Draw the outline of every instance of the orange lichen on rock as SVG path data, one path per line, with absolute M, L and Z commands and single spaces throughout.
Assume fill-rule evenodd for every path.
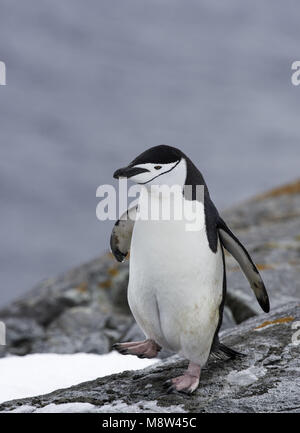
M 255 199 L 257 200 L 261 200 L 267 198 L 273 197 L 277 197 L 283 195 L 300 194 L 300 179 L 297 180 L 297 181 L 275 188 L 262 194 L 257 196 Z
M 269 325 L 276 324 L 286 323 L 290 322 L 294 320 L 294 317 L 290 316 L 286 317 L 280 318 L 270 321 L 266 321 L 262 323 L 262 324 L 255 328 L 253 329 L 260 329 L 264 327 Z
M 85 282 L 80 283 L 82 284 L 78 284 L 80 285 L 76 287 L 77 290 L 81 292 L 86 292 L 88 288 L 88 284 Z
M 260 270 L 269 270 L 274 269 L 274 266 L 270 264 L 256 264 L 257 269 Z M 235 272 L 241 269 L 240 268 L 239 266 L 231 266 L 229 269 L 230 271 Z
M 98 283 L 98 286 L 101 288 L 106 288 L 104 289 L 110 288 L 112 283 L 111 280 L 112 279 L 108 279 L 102 282 Z
M 272 265 L 268 264 L 256 264 L 258 270 L 267 270 L 274 269 Z
M 109 275 L 114 276 L 116 276 L 119 272 L 118 268 L 116 267 L 111 267 L 113 268 L 109 268 L 108 271 Z

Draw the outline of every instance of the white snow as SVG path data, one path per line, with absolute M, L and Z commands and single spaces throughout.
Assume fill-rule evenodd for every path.
M 247 369 L 239 371 L 235 370 L 231 371 L 227 376 L 226 379 L 231 385 L 246 386 L 250 385 L 257 381 L 260 377 L 263 377 L 266 373 L 267 370 L 263 368 L 259 367 L 252 366 Z
M 16 408 L 12 410 L 4 413 L 86 413 L 95 412 L 95 407 L 93 404 L 87 403 L 75 402 L 73 403 L 54 404 L 52 403 L 40 408 L 36 408 L 35 406 L 25 405 Z
M 52 403 L 43 407 L 37 409 L 37 408 L 34 409 L 34 413 L 75 413 L 73 412 L 80 413 L 87 413 L 94 412 L 95 406 L 92 404 L 88 403 L 74 402 L 75 403 L 70 403 L 56 404 Z
M 173 405 L 166 407 L 158 406 L 156 401 L 141 401 L 138 403 L 129 405 L 121 400 L 117 400 L 110 404 L 106 404 L 101 407 L 98 407 L 92 404 L 88 403 L 75 402 L 71 403 L 56 404 L 52 403 L 40 408 L 28 405 L 24 405 L 16 408 L 6 413 L 184 413 L 185 411 L 181 405 Z
M 22 356 L 10 356 L 0 359 L 0 402 L 48 393 L 57 389 L 64 388 L 101 377 L 127 370 L 135 370 L 144 368 L 158 362 L 158 360 L 140 359 L 134 356 L 128 355 L 124 356 L 114 351 L 104 355 L 80 353 L 67 355 L 65 354 L 37 354 Z

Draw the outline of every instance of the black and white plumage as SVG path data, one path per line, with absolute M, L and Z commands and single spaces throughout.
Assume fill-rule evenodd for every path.
M 221 325 L 226 291 L 226 273 L 223 247 L 227 249 L 238 262 L 255 294 L 260 305 L 265 312 L 269 312 L 269 300 L 264 284 L 256 267 L 247 251 L 221 218 L 210 197 L 208 189 L 202 175 L 189 158 L 178 149 L 164 145 L 160 145 L 147 150 L 130 163 L 127 167 L 117 170 L 114 175 L 115 178 L 126 177 L 141 185 L 141 191 L 138 206 L 127 210 L 126 219 L 121 218 L 114 226 L 111 237 L 111 249 L 118 261 L 123 261 L 130 249 L 131 254 L 128 293 L 128 300 L 133 315 L 147 337 L 146 342 L 128 343 L 121 343 L 115 346 L 122 353 L 129 353 L 144 357 L 154 357 L 162 346 L 178 353 L 190 361 L 189 367 L 184 375 L 171 381 L 171 388 L 180 391 L 193 392 L 198 386 L 201 369 L 207 361 L 209 355 L 235 357 L 239 353 L 219 343 L 218 332 Z M 202 231 L 187 231 L 185 216 L 180 220 L 139 220 L 136 213 L 145 207 L 150 197 L 155 206 L 162 208 L 169 205 L 162 195 L 155 195 L 156 187 L 163 185 L 179 185 L 182 189 L 180 204 L 187 208 L 193 202 L 204 225 Z M 196 196 L 196 185 L 202 185 L 204 189 L 203 201 Z M 188 184 L 191 188 L 185 189 Z

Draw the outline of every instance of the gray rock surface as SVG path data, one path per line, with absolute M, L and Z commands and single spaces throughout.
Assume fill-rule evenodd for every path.
M 270 298 L 271 309 L 280 305 L 299 300 L 300 291 L 300 180 L 273 190 L 239 205 L 221 214 L 228 224 L 246 246 L 258 267 L 260 271 L 268 291 Z M 228 299 L 227 304 L 231 309 L 235 319 L 238 323 L 252 316 L 261 312 L 247 281 L 234 260 L 231 256 L 226 255 L 226 259 L 228 271 Z
M 110 254 L 106 254 L 101 257 L 72 270 L 57 278 L 44 281 L 23 297 L 4 308 L 0 312 L 0 318 L 6 325 L 7 346 L 0 347 L 0 356 L 8 353 L 20 355 L 39 352 L 72 353 L 81 352 L 105 353 L 111 350 L 112 344 L 120 340 L 133 324 L 133 319 L 129 310 L 126 298 L 126 291 L 128 275 L 128 264 L 118 264 Z
M 263 314 L 250 319 L 242 324 L 224 331 L 221 336 L 223 343 L 248 355 L 241 360 L 231 361 L 210 361 L 202 373 L 200 387 L 190 396 L 179 394 L 167 394 L 163 386 L 165 380 L 180 374 L 186 366 L 186 362 L 175 356 L 159 362 L 155 366 L 137 371 L 124 372 L 77 385 L 66 389 L 61 389 L 46 395 L 6 402 L 0 405 L 0 411 L 33 412 L 69 411 L 92 412 L 261 412 L 300 412 L 300 337 L 296 335 L 297 326 L 300 330 L 300 307 L 299 302 L 276 308 L 270 315 Z

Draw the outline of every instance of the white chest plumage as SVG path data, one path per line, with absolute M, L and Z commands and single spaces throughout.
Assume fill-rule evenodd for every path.
M 219 319 L 219 307 L 222 300 L 223 272 L 223 265 L 221 248 L 219 243 L 216 254 L 212 252 L 208 243 L 205 226 L 199 231 L 186 231 L 186 221 L 184 217 L 180 220 L 172 221 L 156 220 L 136 220 L 133 232 L 131 244 L 130 273 L 128 292 L 128 302 L 137 322 L 148 337 L 153 339 L 162 346 L 181 354 L 192 361 L 202 364 L 206 362 Z M 197 209 L 202 215 L 204 223 L 204 207 L 200 202 Z M 141 196 L 139 206 L 143 206 L 146 193 L 146 189 Z

